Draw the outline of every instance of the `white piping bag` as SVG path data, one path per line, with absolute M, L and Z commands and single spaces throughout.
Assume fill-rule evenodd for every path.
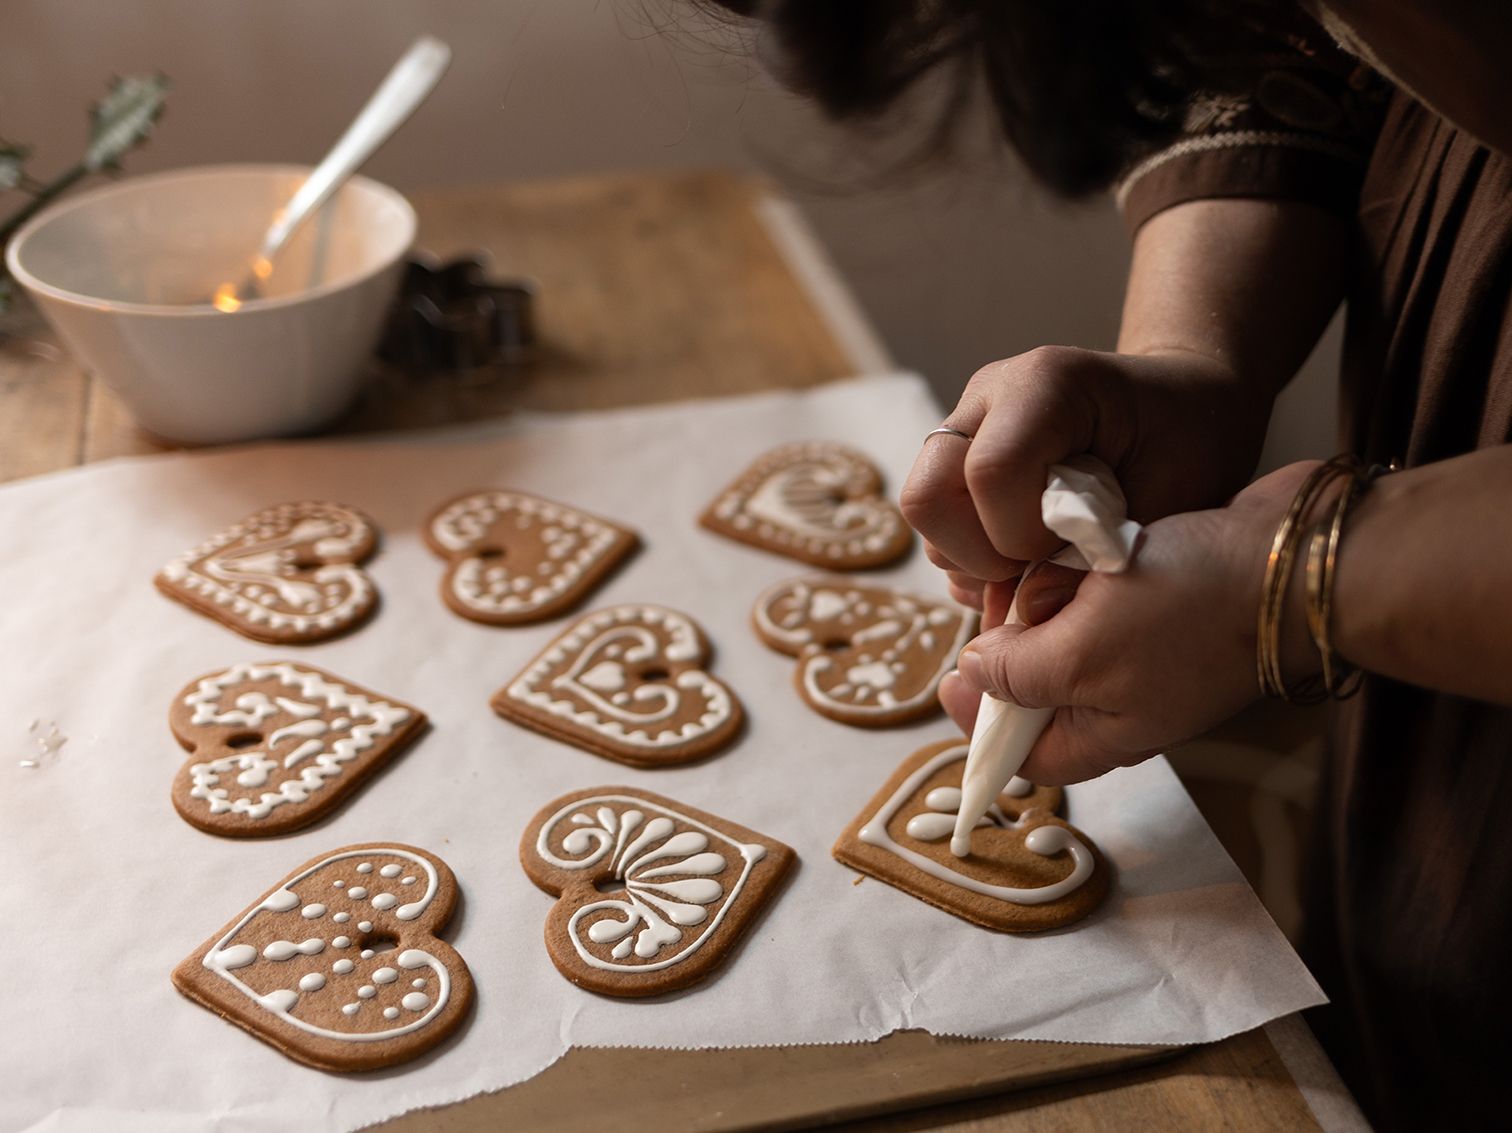
M 1110 467 L 1093 456 L 1082 455 L 1050 468 L 1047 486 L 1041 501 L 1044 525 L 1069 544 L 1046 561 L 1079 569 L 1117 573 L 1126 569 L 1134 553 L 1142 527 L 1126 518 L 1126 501 Z M 957 858 L 969 856 L 971 832 L 1013 779 L 1054 714 L 1055 708 L 1027 709 L 983 693 L 971 738 L 962 783 L 962 796 L 950 845 Z M 1021 624 L 1014 599 L 1004 624 Z

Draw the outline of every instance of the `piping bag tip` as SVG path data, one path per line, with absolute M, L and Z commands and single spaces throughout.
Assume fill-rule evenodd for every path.
M 1036 709 L 1024 708 L 984 693 L 981 697 L 976 723 L 971 737 L 961 788 L 961 799 L 950 844 L 951 852 L 958 858 L 969 857 L 972 832 L 996 802 L 998 797 L 1020 768 L 1054 713 L 1054 708 Z

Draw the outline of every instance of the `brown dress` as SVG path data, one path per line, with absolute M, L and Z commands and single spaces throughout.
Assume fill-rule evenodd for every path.
M 1300 198 L 1346 214 L 1354 225 L 1342 380 L 1344 447 L 1377 462 L 1399 457 L 1409 468 L 1512 439 L 1512 159 L 1479 143 L 1339 50 L 1315 27 L 1281 30 L 1267 48 L 1245 55 L 1239 92 L 1197 101 L 1184 139 L 1135 167 L 1119 192 L 1131 226 L 1182 200 L 1227 196 Z M 1359 696 L 1336 707 L 1333 757 L 1322 782 L 1317 836 L 1309 858 L 1304 956 L 1333 1001 L 1309 1020 L 1377 1128 L 1479 1128 L 1512 1122 L 1512 857 L 1512 710 L 1369 676 Z M 1511 509 L 1484 518 L 1503 526 L 1512 552 Z

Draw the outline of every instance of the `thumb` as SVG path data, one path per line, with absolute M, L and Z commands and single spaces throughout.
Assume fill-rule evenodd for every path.
M 1070 619 L 1052 617 L 1048 622 L 1031 627 L 1015 624 L 1007 624 L 981 634 L 964 648 L 957 663 L 960 676 L 967 687 L 979 693 L 986 692 L 1006 701 L 1028 708 L 1050 708 L 1076 704 L 1075 668 L 1068 660 L 1072 656 L 1067 633 L 1058 623 L 1066 623 Z

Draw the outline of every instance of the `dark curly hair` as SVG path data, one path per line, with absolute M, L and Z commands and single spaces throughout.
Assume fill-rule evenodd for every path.
M 1074 198 L 1108 187 L 1129 165 L 1174 137 L 1193 91 L 1220 86 L 1207 64 L 1227 53 L 1262 11 L 1297 10 L 1284 0 L 712 0 L 721 8 L 765 22 L 782 54 L 783 78 L 796 90 L 814 98 L 832 118 L 851 121 L 878 117 L 928 73 L 952 69 L 958 95 L 980 77 L 984 82 L 1005 136 L 1035 178 L 1057 194 Z

